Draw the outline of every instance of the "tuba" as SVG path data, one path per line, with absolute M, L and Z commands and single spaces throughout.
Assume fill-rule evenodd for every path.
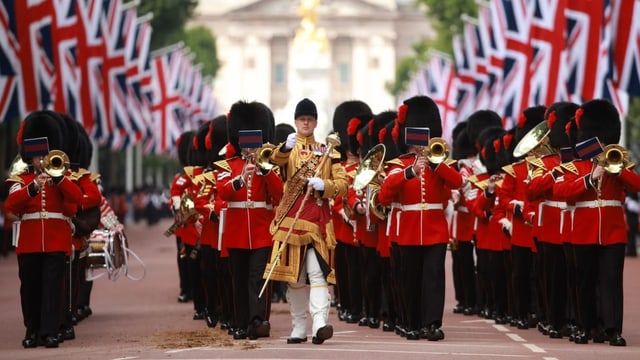
M 60 150 L 51 150 L 42 160 L 42 170 L 52 177 L 58 177 L 63 176 L 66 171 L 70 166 L 70 162 L 69 158 L 67 154 Z
M 430 162 L 434 164 L 438 164 L 443 162 L 449 157 L 450 151 L 450 147 L 448 143 L 444 139 L 440 137 L 435 137 L 430 139 L 428 145 L 425 149 L 425 156 Z
M 603 167 L 605 171 L 611 174 L 619 174 L 630 162 L 628 151 L 623 147 L 619 145 L 615 144 L 612 144 L 605 146 L 603 152 L 596 157 L 596 160 L 599 165 Z
M 557 151 L 550 146 L 548 135 L 550 131 L 548 128 L 546 121 L 542 121 L 528 132 L 525 135 L 518 143 L 514 149 L 513 154 L 514 158 L 519 158 L 529 153 L 533 153 L 534 156 L 541 157 L 557 153 Z
M 372 225 L 370 219 L 371 212 L 377 217 L 383 221 L 386 217 L 386 210 L 377 202 L 377 198 L 382 181 L 381 176 L 386 150 L 384 144 L 378 144 L 369 150 L 356 170 L 353 185 L 354 190 L 358 193 L 362 193 L 364 188 L 364 200 L 366 203 L 366 210 L 367 230 L 372 231 Z

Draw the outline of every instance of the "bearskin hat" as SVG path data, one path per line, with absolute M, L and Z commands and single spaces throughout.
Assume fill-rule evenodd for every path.
M 359 116 L 355 116 L 350 119 L 348 123 L 347 130 L 347 143 L 349 152 L 355 155 L 364 155 L 364 153 L 361 154 L 360 150 L 361 146 L 364 142 L 363 136 L 360 132 L 363 128 L 367 126 L 370 121 L 373 121 L 373 115 L 370 117 L 366 117 L 363 115 Z
M 275 135 L 274 144 L 279 144 L 285 142 L 289 134 L 296 132 L 296 130 L 292 125 L 285 123 L 280 123 L 275 126 Z
M 212 121 L 211 120 L 202 124 L 196 131 L 192 139 L 191 145 L 188 150 L 188 156 L 190 165 L 196 166 L 205 167 L 209 165 L 209 158 L 213 158 L 211 155 L 210 157 L 206 148 L 206 139 L 209 133 Z
M 372 111 L 368 105 L 362 101 L 358 100 L 351 100 L 340 103 L 335 109 L 332 122 L 334 131 L 337 132 L 342 144 L 336 148 L 341 154 L 343 162 L 346 158 L 346 151 L 348 148 L 348 138 L 347 129 L 350 120 L 355 117 L 370 119 L 373 115 Z
M 508 130 L 507 130 L 505 134 L 501 137 L 502 146 L 502 150 L 499 161 L 504 165 L 510 164 L 516 161 L 513 155 L 513 151 L 517 143 L 514 141 L 515 137 L 516 128 L 514 127 Z
M 46 110 L 39 110 L 31 113 L 24 119 L 18 132 L 16 140 L 20 148 L 20 154 L 24 162 L 30 163 L 31 157 L 27 158 L 28 154 L 26 154 L 22 145 L 24 140 L 45 137 L 48 139 L 49 150 L 63 150 L 63 145 L 65 141 L 64 134 L 62 129 L 64 121 L 57 112 Z
M 75 157 L 75 160 L 78 164 L 80 168 L 88 169 L 90 166 L 93 154 L 93 146 L 90 139 L 88 134 L 82 124 L 76 121 L 74 121 L 78 136 L 78 140 Z M 70 160 L 73 162 L 74 160 Z
M 78 164 L 77 153 L 77 149 L 79 140 L 79 136 L 78 129 L 76 125 L 77 121 L 76 121 L 68 114 L 59 112 L 60 118 L 62 120 L 61 124 L 61 128 L 63 135 L 64 142 L 63 142 L 61 150 L 65 152 L 68 156 L 71 163 Z
M 496 140 L 500 141 L 500 137 L 504 135 L 505 131 L 502 127 L 493 126 L 495 127 L 490 127 L 483 130 L 479 133 L 476 144 L 480 147 L 480 158 L 487 169 L 488 174 L 493 174 L 497 173 L 501 166 L 497 157 L 497 152 L 500 151 L 500 146 L 496 146 L 494 141 Z
M 428 127 L 430 130 L 430 137 L 442 137 L 442 125 L 438 107 L 432 99 L 426 96 L 420 95 L 405 100 L 399 108 L 393 135 L 395 140 L 398 145 L 398 149 L 403 153 L 408 152 L 408 147 L 405 142 L 405 136 L 404 132 L 407 127 Z
M 575 118 L 577 129 L 577 143 L 587 140 L 594 137 L 598 137 L 602 145 L 616 144 L 620 141 L 621 131 L 621 124 L 618 111 L 612 103 L 603 99 L 594 99 L 584 103 L 575 111 Z
M 193 138 L 195 134 L 195 131 L 191 130 L 190 131 L 186 131 L 181 134 L 176 141 L 177 148 L 178 152 L 178 157 L 181 167 L 192 165 L 189 158 L 190 149 L 192 145 Z
M 228 142 L 227 137 L 227 119 L 226 115 L 220 115 L 212 120 L 209 125 L 209 129 L 205 139 L 205 147 L 207 154 L 207 160 L 209 164 L 224 158 L 224 154 L 220 155 L 220 153 Z
M 452 158 L 456 160 L 465 159 L 472 156 L 475 156 L 478 152 L 474 144 L 470 142 L 469 137 L 467 133 L 468 129 L 464 126 L 457 134 L 454 138 L 453 143 Z M 459 124 L 466 124 L 466 121 Z
M 378 139 L 380 143 L 385 145 L 385 156 L 384 161 L 388 161 L 396 158 L 401 155 L 392 135 L 395 124 L 395 120 L 393 120 L 388 123 L 385 126 L 378 134 Z
M 577 104 L 570 102 L 556 102 L 547 109 L 545 116 L 549 130 L 549 145 L 555 149 L 559 149 L 563 147 L 568 147 L 572 145 L 568 135 L 567 136 L 566 128 L 567 124 L 574 115 L 579 106 Z
M 466 132 L 469 138 L 470 143 L 475 145 L 477 143 L 478 137 L 481 131 L 489 127 L 503 127 L 501 118 L 495 111 L 491 110 L 478 110 L 471 114 L 466 120 L 467 124 Z M 475 149 L 479 151 L 478 147 Z
M 232 105 L 227 116 L 227 127 L 229 143 L 235 148 L 235 153 L 240 154 L 239 142 L 239 131 L 244 130 L 262 130 L 262 143 L 272 142 L 275 129 L 275 123 L 272 111 L 265 105 L 256 101 L 253 102 L 239 101 Z

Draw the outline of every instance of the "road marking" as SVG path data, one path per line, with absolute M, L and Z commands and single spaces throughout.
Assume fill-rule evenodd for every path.
M 502 325 L 493 325 L 494 328 L 501 332 L 510 332 L 510 331 L 506 326 Z
M 558 358 L 552 357 L 543 357 L 543 360 L 558 360 Z
M 536 353 L 545 353 L 547 352 L 543 349 L 533 344 L 523 344 L 523 346 L 527 348 L 533 352 Z
M 116 358 L 112 360 L 125 360 L 136 359 L 139 357 L 123 357 L 121 358 Z
M 525 342 L 526 340 L 520 336 L 516 334 L 512 333 L 505 334 L 514 341 L 519 342 Z
M 440 355 L 460 356 L 479 357 L 490 357 L 513 358 L 523 358 L 530 357 L 527 355 L 504 354 L 490 353 L 466 353 L 460 352 L 414 351 L 385 350 L 369 349 L 346 349 L 342 348 L 338 349 L 332 349 L 327 347 L 321 348 L 314 348 L 314 351 L 339 352 L 368 353 L 380 353 L 403 354 L 417 354 Z M 274 347 L 272 348 L 263 348 L 263 350 L 275 350 L 298 351 L 303 351 L 307 352 L 311 349 L 304 347 L 297 348 L 289 347 L 280 348 Z
M 478 319 L 476 320 L 465 320 L 460 322 L 465 323 L 475 323 L 479 322 L 486 323 L 492 323 L 496 322 L 494 320 L 484 319 Z

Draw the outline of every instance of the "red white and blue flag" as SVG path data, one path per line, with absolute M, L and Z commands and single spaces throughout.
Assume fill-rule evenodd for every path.
M 24 104 L 22 100 L 22 93 L 20 83 L 20 66 L 19 56 L 20 46 L 17 36 L 17 28 L 15 10 L 15 1 L 11 0 L 3 0 L 0 3 L 0 33 L 6 34 L 0 37 L 0 123 L 8 119 L 12 119 L 17 118 L 25 114 Z

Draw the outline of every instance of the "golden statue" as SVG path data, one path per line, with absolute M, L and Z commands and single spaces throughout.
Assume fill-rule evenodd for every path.
M 320 0 L 301 0 L 300 4 L 299 13 L 302 17 L 300 27 L 296 30 L 296 34 L 294 40 L 294 47 L 297 49 L 319 50 L 324 53 L 328 50 L 328 40 L 325 30 L 317 27 L 317 18 L 316 9 L 320 2 Z

